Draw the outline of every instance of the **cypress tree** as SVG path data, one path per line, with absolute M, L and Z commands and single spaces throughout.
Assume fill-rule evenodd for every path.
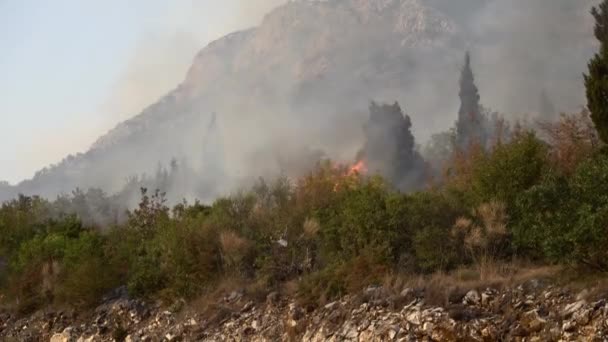
M 397 102 L 391 105 L 372 102 L 370 106 L 370 116 L 364 130 L 366 141 L 362 154 L 367 164 L 368 169 L 373 173 L 378 173 L 402 190 L 408 190 L 420 187 L 424 165 L 423 159 L 416 150 L 415 138 L 412 132 L 412 124 L 409 116 L 404 114 L 400 106 Z
M 591 113 L 591 118 L 593 121 L 600 137 L 604 142 L 608 142 L 608 0 L 604 0 L 598 7 L 594 7 L 591 12 L 596 22 L 594 32 L 596 38 L 600 43 L 600 50 L 591 60 L 588 65 L 588 74 L 584 75 L 588 107 Z
M 459 95 L 461 103 L 458 116 L 458 120 L 456 124 L 456 133 L 457 143 L 459 147 L 466 147 L 471 143 L 476 142 L 485 147 L 485 141 L 481 111 L 479 90 L 475 84 L 474 75 L 471 66 L 470 54 L 466 51 L 465 58 L 465 62 L 461 72 L 460 83 L 460 90 Z

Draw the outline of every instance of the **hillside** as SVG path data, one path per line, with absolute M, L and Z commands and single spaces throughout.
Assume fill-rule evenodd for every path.
M 51 197 L 80 188 L 99 187 L 112 194 L 123 188 L 129 177 L 156 172 L 158 164 L 167 165 L 173 157 L 191 171 L 184 188 L 193 189 L 178 196 L 208 200 L 247 185 L 260 176 L 270 177 L 282 173 L 297 175 L 320 153 L 338 160 L 351 161 L 363 143 L 361 128 L 366 118 L 366 109 L 370 100 L 399 101 L 412 119 L 415 134 L 420 145 L 432 134 L 450 127 L 454 122 L 457 109 L 457 69 L 464 51 L 470 48 L 484 54 L 484 64 L 479 66 L 482 83 L 492 83 L 492 89 L 481 93 L 487 99 L 519 97 L 508 110 L 534 111 L 542 86 L 555 84 L 552 95 L 561 109 L 565 103 L 575 107 L 583 101 L 580 91 L 570 91 L 580 83 L 580 75 L 592 44 L 586 39 L 572 39 L 587 33 L 585 16 L 592 0 L 579 1 L 575 6 L 564 0 L 546 15 L 573 18 L 560 36 L 548 42 L 553 50 L 564 49 L 576 40 L 576 56 L 571 52 L 553 57 L 550 64 L 539 66 L 536 59 L 521 54 L 506 43 L 505 50 L 518 52 L 521 72 L 496 70 L 497 63 L 512 57 L 497 48 L 496 41 L 503 34 L 500 20 L 487 21 L 496 11 L 504 12 L 500 1 L 472 0 L 455 3 L 443 0 L 332 0 L 328 1 L 291 1 L 268 13 L 258 27 L 230 34 L 211 43 L 197 54 L 183 82 L 167 95 L 98 139 L 86 153 L 73 156 L 40 171 L 31 179 L 12 187 L 0 186 L 0 199 L 7 199 L 21 193 Z M 523 39 L 533 32 L 541 38 L 553 31 L 555 23 L 549 24 L 538 18 L 542 30 L 535 30 L 536 18 L 523 18 L 512 38 L 511 46 L 536 45 Z M 512 16 L 521 17 L 516 10 L 530 7 L 532 13 L 538 5 L 514 3 Z M 512 84 L 525 78 L 525 86 Z M 578 68 L 562 68 L 565 63 Z M 539 56 L 554 52 L 538 51 Z

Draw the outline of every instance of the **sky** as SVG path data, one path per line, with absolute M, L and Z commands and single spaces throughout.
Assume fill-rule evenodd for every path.
M 121 121 L 137 114 L 145 107 L 176 86 L 183 78 L 195 54 L 209 42 L 235 30 L 250 27 L 258 23 L 266 12 L 282 1 L 277 0 L 79 0 L 0 0 L 0 179 L 14 184 L 33 175 L 37 170 L 59 161 L 67 155 L 85 151 L 100 136 Z

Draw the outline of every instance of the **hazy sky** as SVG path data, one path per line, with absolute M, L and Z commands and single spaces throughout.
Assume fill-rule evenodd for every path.
M 7 180 L 13 183 L 32 176 L 35 171 L 60 160 L 68 154 L 85 151 L 98 137 L 120 121 L 136 114 L 144 107 L 175 86 L 183 77 L 195 53 L 211 40 L 236 29 L 248 27 L 258 22 L 264 13 L 282 0 L 52 0 L 0 0 L 0 180 Z

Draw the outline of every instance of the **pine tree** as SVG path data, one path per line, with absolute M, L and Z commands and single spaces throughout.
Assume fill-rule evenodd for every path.
M 594 32 L 596 38 L 601 44 L 599 53 L 596 53 L 589 63 L 588 66 L 589 71 L 588 75 L 584 75 L 588 104 L 588 108 L 591 112 L 591 116 L 600 137 L 604 142 L 608 142 L 608 0 L 604 0 L 598 7 L 594 7 L 591 12 L 596 22 Z
M 457 145 L 460 147 L 466 147 L 472 143 L 478 143 L 485 147 L 485 139 L 483 127 L 483 120 L 481 112 L 480 97 L 474 78 L 473 72 L 471 66 L 470 55 L 468 51 L 465 55 L 465 62 L 461 72 L 459 97 L 460 97 L 461 104 L 456 125 L 456 133 Z

